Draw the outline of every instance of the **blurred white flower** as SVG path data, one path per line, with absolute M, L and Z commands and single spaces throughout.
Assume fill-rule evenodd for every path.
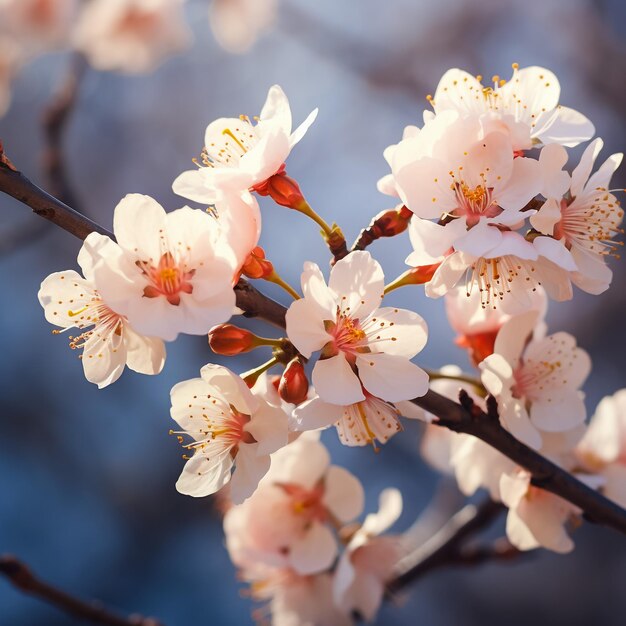
M 408 310 L 389 307 L 379 308 L 384 288 L 384 278 L 381 266 L 368 252 L 357 251 L 336 263 L 331 271 L 328 286 L 318 266 L 312 263 L 305 263 L 301 281 L 304 297 L 291 304 L 286 317 L 288 337 L 306 359 L 315 351 L 321 350 L 321 357 L 314 366 L 312 377 L 317 393 L 324 401 L 343 406 L 361 402 L 366 398 L 364 390 L 381 399 L 391 401 L 405 400 L 424 395 L 428 388 L 428 378 L 425 372 L 410 361 L 425 346 L 428 334 L 426 324 L 418 314 Z
M 132 74 L 150 72 L 170 56 L 185 49 L 191 41 L 191 34 L 184 17 L 184 0 L 90 0 L 81 10 L 73 35 L 73 42 L 76 48 L 85 55 L 92 66 L 98 70 L 115 71 Z
M 401 493 L 397 489 L 389 488 L 383 491 L 379 498 L 379 509 L 377 513 L 368 515 L 361 526 L 349 541 L 338 562 L 333 581 L 333 594 L 336 605 L 348 616 L 356 612 L 368 622 L 372 622 L 375 618 L 384 596 L 386 585 L 393 576 L 394 568 L 402 553 L 402 545 L 399 537 L 381 535 L 397 521 L 401 514 L 403 505 Z
M 229 240 L 221 230 L 216 220 L 205 212 L 187 207 L 168 213 L 151 197 L 139 194 L 128 194 L 116 207 L 114 217 L 114 231 L 117 243 L 101 235 L 92 239 L 98 246 L 96 252 L 99 258 L 94 267 L 94 278 L 96 286 L 103 298 L 113 309 L 127 317 L 135 329 L 145 334 L 160 337 L 166 340 L 174 340 L 180 332 L 191 334 L 205 334 L 216 324 L 227 321 L 235 310 L 235 297 L 233 286 L 238 265 Z
M 243 504 L 230 508 L 223 519 L 229 553 L 234 563 L 245 572 L 252 569 L 259 563 L 278 568 L 291 569 L 302 576 L 323 571 L 331 566 L 337 555 L 337 542 L 330 527 L 352 521 L 362 512 L 364 500 L 363 487 L 354 476 L 343 468 L 331 465 L 329 454 L 321 443 L 309 435 L 304 435 L 272 455 L 271 469 L 253 496 Z
M 145 374 L 159 374 L 165 362 L 165 350 L 163 342 L 159 339 L 140 335 L 132 328 L 125 317 L 112 310 L 102 299 L 93 284 L 93 267 L 97 259 L 97 235 L 91 234 L 79 252 L 78 261 L 85 277 L 72 270 L 50 274 L 42 283 L 38 296 L 48 322 L 62 328 L 63 332 L 77 328 L 82 332 L 76 336 L 69 335 L 71 349 L 82 349 L 81 358 L 86 379 L 102 388 L 116 381 L 126 366 L 135 371 Z
M 178 433 L 182 444 L 186 435 L 192 438 L 191 443 L 185 444 L 185 448 L 194 452 L 186 464 L 176 486 L 180 493 L 197 497 L 205 496 L 215 493 L 230 481 L 230 495 L 233 502 L 241 503 L 252 495 L 261 479 L 270 468 L 270 454 L 287 444 L 287 416 L 281 409 L 270 405 L 248 388 L 243 380 L 225 367 L 209 364 L 201 369 L 201 378 L 184 381 L 174 386 L 171 391 L 171 416 L 183 430 Z
M 271 27 L 276 18 L 278 0 L 211 0 L 209 18 L 212 31 L 219 44 L 226 50 L 233 53 L 244 53 L 248 51 L 262 34 Z
M 186 198 L 200 203 L 213 204 L 225 195 L 241 194 L 245 197 L 257 187 L 262 187 L 271 177 L 284 171 L 284 164 L 291 150 L 303 137 L 317 115 L 316 108 L 303 123 L 292 132 L 292 117 L 289 102 L 284 92 L 278 85 L 274 85 L 269 91 L 257 124 L 253 124 L 247 116 L 236 118 L 220 118 L 211 123 L 206 130 L 202 162 L 198 169 L 184 172 L 172 183 L 174 192 Z
M 27 60 L 39 54 L 61 47 L 67 46 L 71 27 L 75 19 L 79 3 L 77 0 L 0 0 L 0 38 L 11 38 L 20 47 L 20 54 L 23 59 Z
M 586 432 L 576 448 L 576 455 L 582 463 L 585 470 L 603 477 L 605 481 L 603 488 L 605 495 L 626 508 L 626 389 L 618 390 L 614 395 L 603 398 L 590 421 L 588 428 Z
M 519 69 L 518 64 L 513 64 L 513 75 L 508 82 L 495 76 L 493 80 L 493 86 L 484 86 L 479 78 L 459 69 L 449 69 L 440 81 L 431 103 L 437 115 L 452 110 L 465 115 L 481 115 L 484 125 L 506 129 L 515 150 L 527 150 L 537 145 L 555 143 L 570 147 L 591 139 L 595 131 L 593 124 L 582 114 L 570 108 L 559 105 L 560 84 L 554 73 L 545 68 L 534 66 Z
M 586 412 L 582 393 L 579 389 L 590 372 L 591 364 L 588 354 L 576 346 L 576 339 L 567 333 L 561 332 L 542 338 L 530 340 L 539 316 L 538 312 L 532 311 L 512 318 L 503 325 L 497 336 L 493 353 L 480 364 L 482 382 L 487 390 L 497 398 L 501 423 L 516 437 L 537 450 L 543 442 L 539 430 L 551 432 L 567 431 L 583 423 L 586 417 Z

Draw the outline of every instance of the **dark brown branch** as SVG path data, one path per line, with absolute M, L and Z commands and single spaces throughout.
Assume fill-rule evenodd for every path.
M 589 521 L 608 526 L 626 534 L 626 510 L 584 484 L 567 472 L 516 439 L 502 427 L 497 417 L 483 412 L 469 402 L 469 397 L 464 393 L 460 396 L 464 406 L 431 390 L 424 397 L 413 399 L 414 403 L 439 418 L 436 423 L 457 432 L 472 435 L 484 441 L 531 473 L 533 484 L 557 495 L 579 507 Z M 38 214 L 82 239 L 93 230 L 111 236 L 107 231 L 43 191 L 22 175 L 3 164 L 3 159 L 0 153 L 0 191 L 7 193 L 30 207 Z M 249 316 L 258 317 L 284 329 L 285 307 L 269 299 L 244 281 L 236 286 L 238 306 Z
M 69 179 L 64 158 L 63 141 L 68 122 L 75 107 L 79 94 L 81 82 L 87 68 L 86 60 L 79 53 L 75 53 L 70 60 L 67 76 L 43 114 L 42 121 L 45 143 L 43 155 L 43 166 L 46 173 L 51 194 L 68 205 L 80 208 L 79 204 Z
M 261 293 L 242 277 L 235 287 L 236 298 L 237 306 L 242 310 L 245 317 L 253 318 L 257 317 L 278 327 L 284 329 L 286 324 L 285 322 L 286 308 L 282 305 Z
M 25 593 L 33 596 L 54 606 L 63 612 L 90 623 L 112 626 L 162 626 L 157 620 L 136 615 L 125 617 L 115 614 L 104 607 L 97 601 L 83 601 L 37 578 L 26 565 L 13 556 L 1 556 L 0 561 L 0 573 L 16 588 Z
M 496 415 L 485 413 L 473 404 L 466 392 L 460 391 L 460 404 L 430 390 L 424 397 L 413 399 L 414 403 L 439 418 L 435 423 L 457 432 L 475 436 L 499 451 L 532 474 L 532 484 L 555 494 L 579 507 L 584 512 L 586 520 L 608 526 L 626 534 L 626 510 L 589 487 L 564 470 L 518 440 L 502 427 Z
M 0 190 L 31 208 L 34 213 L 48 220 L 82 240 L 86 238 L 91 232 L 97 232 L 112 237 L 114 236 L 110 232 L 41 189 L 18 171 L 12 170 L 0 161 Z
M 495 555 L 495 550 L 502 551 L 502 547 L 491 547 L 473 548 L 466 545 L 467 541 L 490 525 L 505 509 L 503 505 L 488 499 L 479 506 L 467 505 L 455 515 L 435 534 L 423 545 L 402 559 L 398 564 L 396 578 L 387 586 L 391 595 L 417 580 L 433 570 L 452 565 L 471 565 L 483 562 Z

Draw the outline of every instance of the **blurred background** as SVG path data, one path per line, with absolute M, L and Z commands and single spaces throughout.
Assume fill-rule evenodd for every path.
M 626 148 L 626 43 L 626 5 L 620 0 L 386 0 L 279 0 L 274 21 L 245 55 L 230 54 L 220 46 L 209 28 L 207 0 L 187 0 L 184 11 L 195 41 L 150 73 L 132 76 L 86 68 L 61 142 L 72 200 L 90 217 L 110 229 L 114 205 L 129 191 L 153 195 L 169 210 L 185 204 L 171 192 L 171 183 L 201 151 L 205 126 L 216 117 L 258 113 L 270 85 L 280 83 L 290 98 L 296 123 L 318 105 L 320 117 L 289 159 L 288 170 L 326 221 L 337 220 L 351 242 L 374 214 L 393 205 L 376 191 L 375 181 L 388 170 L 381 151 L 398 140 L 405 124 L 420 123 L 426 99 L 448 67 L 509 78 L 511 62 L 550 67 L 561 80 L 561 102 L 585 113 L 605 140 L 605 156 Z M 79 361 L 45 321 L 36 296 L 40 281 L 51 272 L 75 267 L 80 241 L 38 218 L 7 196 L 0 196 L 0 345 L 0 552 L 16 554 L 44 578 L 87 598 L 96 598 L 121 611 L 153 615 L 169 626 L 193 624 L 250 625 L 253 605 L 245 598 L 223 544 L 221 521 L 210 499 L 196 500 L 177 494 L 174 485 L 183 463 L 177 439 L 169 436 L 169 390 L 177 381 L 194 377 L 205 362 L 219 362 L 203 337 L 182 337 L 169 347 L 163 375 L 147 378 L 127 371 L 117 383 L 101 391 L 86 381 Z M 435 572 L 415 585 L 395 606 L 385 606 L 377 624 L 468 625 L 623 625 L 626 612 L 626 539 L 610 531 L 585 524 L 574 536 L 578 548 L 567 557 L 539 551 L 511 564 Z M 600 398 L 626 385 L 626 264 L 616 261 L 613 288 L 598 298 L 576 291 L 573 303 L 550 304 L 549 329 L 570 331 L 591 355 L 595 365 L 586 387 L 590 413 Z M 341 447 L 334 431 L 323 434 L 336 463 L 346 466 L 365 483 L 370 511 L 384 486 L 402 489 L 406 508 L 395 529 L 405 530 L 437 494 L 446 512 L 453 512 L 463 500 L 418 457 L 420 427 L 412 423 L 379 452 Z M 13 82 L 13 101 L 0 123 L 0 137 L 11 160 L 30 178 L 47 189 L 42 116 L 63 86 L 75 59 L 69 51 L 40 56 L 23 67 Z M 296 284 L 305 259 L 327 265 L 327 252 L 313 225 L 300 215 L 265 202 L 261 243 L 283 277 Z M 419 363 L 431 368 L 453 363 L 470 368 L 464 353 L 454 346 L 441 301 L 426 299 L 418 286 L 392 293 L 392 303 L 419 311 L 429 323 L 432 335 Z M 5 626 L 69 626 L 78 622 L 22 594 L 0 579 L 0 625 Z M 404 270 L 408 236 L 371 247 L 390 279 Z M 263 354 L 226 363 L 240 372 L 259 363 Z M 613 186 L 626 186 L 623 166 Z M 274 332 L 266 327 L 250 324 L 264 335 Z

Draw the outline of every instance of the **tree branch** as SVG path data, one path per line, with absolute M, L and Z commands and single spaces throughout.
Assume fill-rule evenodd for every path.
M 450 565 L 474 565 L 502 556 L 512 558 L 511 545 L 498 544 L 492 547 L 470 547 L 465 545 L 466 541 L 490 525 L 505 509 L 503 505 L 488 499 L 480 505 L 467 505 L 451 518 L 443 527 L 421 546 L 398 562 L 396 576 L 388 585 L 388 592 L 393 594 L 435 569 Z
M 139 615 L 132 615 L 128 617 L 123 617 L 111 612 L 96 601 L 85 602 L 37 578 L 26 565 L 13 556 L 1 556 L 0 561 L 0 574 L 4 575 L 14 587 L 54 606 L 65 613 L 92 623 L 110 626 L 161 626 L 161 623 L 152 618 L 146 618 Z
M 112 233 L 44 191 L 33 183 L 20 172 L 9 167 L 0 159 L 0 190 L 31 208 L 34 213 L 50 221 L 83 241 L 91 232 L 96 232 L 113 238 Z
M 502 427 L 496 415 L 485 413 L 473 405 L 466 392 L 461 392 L 462 405 L 429 389 L 424 397 L 413 399 L 414 403 L 439 418 L 435 423 L 457 432 L 472 435 L 487 443 L 531 473 L 533 484 L 557 495 L 577 506 L 582 510 L 587 520 L 608 526 L 626 535 L 626 510 L 589 487 L 564 470 L 516 439 Z M 110 233 L 39 188 L 18 172 L 5 165 L 6 157 L 0 153 L 0 189 L 30 207 L 36 213 L 83 240 L 93 230 L 112 237 Z M 259 292 L 245 281 L 240 281 L 236 288 L 238 305 L 246 315 L 264 320 L 284 329 L 285 308 Z
M 66 169 L 63 148 L 63 139 L 71 114 L 75 107 L 80 90 L 82 79 L 88 66 L 86 61 L 80 53 L 75 53 L 71 58 L 67 74 L 63 82 L 44 112 L 42 120 L 45 142 L 43 157 L 43 166 L 47 176 L 51 193 L 68 205 L 80 208 Z

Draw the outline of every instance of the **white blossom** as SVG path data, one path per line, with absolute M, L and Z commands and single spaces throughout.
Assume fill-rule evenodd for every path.
M 254 44 L 260 35 L 272 25 L 276 17 L 278 0 L 212 0 L 210 7 L 210 25 L 216 39 L 223 48 L 232 53 L 243 53 L 248 51 Z
M 611 155 L 595 173 L 591 174 L 596 159 L 603 146 L 602 140 L 598 138 L 587 147 L 577 167 L 573 170 L 568 195 L 564 197 L 546 194 L 548 198 L 539 211 L 530 218 L 532 226 L 545 236 L 535 239 L 535 246 L 552 246 L 552 260 L 569 270 L 571 281 L 585 291 L 597 295 L 608 288 L 612 279 L 612 272 L 605 263 L 608 256 L 619 256 L 616 251 L 621 244 L 613 239 L 624 231 L 619 227 L 623 219 L 623 211 L 618 200 L 609 189 L 612 175 L 619 166 L 624 156 L 620 153 Z M 558 241 L 560 245 L 556 246 L 553 240 Z
M 365 392 L 387 401 L 405 400 L 425 394 L 428 384 L 428 378 L 425 372 L 409 360 L 424 348 L 427 337 L 427 328 L 423 319 L 412 311 L 389 307 L 379 308 L 384 288 L 383 270 L 368 252 L 354 252 L 334 265 L 327 285 L 318 266 L 312 263 L 305 263 L 301 281 L 304 298 L 293 302 L 287 313 L 287 332 L 290 340 L 307 359 L 313 352 L 321 350 L 321 357 L 315 365 L 312 377 L 317 393 L 324 401 L 343 406 L 365 401 Z
M 221 198 L 233 194 L 249 195 L 249 191 L 262 186 L 272 176 L 283 172 L 285 162 L 292 149 L 304 136 L 317 115 L 317 108 L 292 132 L 292 115 L 288 99 L 280 86 L 274 85 L 270 89 L 256 125 L 247 116 L 217 119 L 206 128 L 205 144 L 199 169 L 183 172 L 173 183 L 174 192 L 186 198 L 200 203 L 213 204 Z
M 573 147 L 592 138 L 595 131 L 593 124 L 579 112 L 559 104 L 560 84 L 556 75 L 548 69 L 534 66 L 519 69 L 518 64 L 513 64 L 513 74 L 509 82 L 494 76 L 493 86 L 484 86 L 480 79 L 460 69 L 449 69 L 440 81 L 431 103 L 437 115 L 447 111 L 456 111 L 463 115 L 481 115 L 486 125 L 506 129 L 510 137 L 515 150 L 527 150 L 537 145 L 556 143 L 569 147 Z
M 538 318 L 538 312 L 531 311 L 514 317 L 502 326 L 496 339 L 494 353 L 481 362 L 482 381 L 487 391 L 497 398 L 500 418 L 503 425 L 517 438 L 535 448 L 541 447 L 541 430 L 551 432 L 566 431 L 584 422 L 586 415 L 582 392 L 578 389 L 588 376 L 591 366 L 588 354 L 576 346 L 576 339 L 567 333 L 562 332 L 531 340 L 532 333 Z
M 270 454 L 287 444 L 287 416 L 281 409 L 270 405 L 248 388 L 243 380 L 225 367 L 209 364 L 202 368 L 201 377 L 179 383 L 171 389 L 171 416 L 183 430 L 178 433 L 182 443 L 187 435 L 193 440 L 184 446 L 194 454 L 188 459 L 176 486 L 179 492 L 196 497 L 206 496 L 215 493 L 230 482 L 230 495 L 233 502 L 240 503 L 252 495 L 261 479 L 270 469 Z
M 114 217 L 114 230 L 117 244 L 100 234 L 93 240 L 99 244 L 97 252 L 99 259 L 94 268 L 94 278 L 97 289 L 112 308 L 125 316 L 138 332 L 172 341 L 181 332 L 192 334 L 206 334 L 214 325 L 227 321 L 235 310 L 235 296 L 233 290 L 238 263 L 228 237 L 221 229 L 217 221 L 205 212 L 185 207 L 167 214 L 153 198 L 138 194 L 128 194 L 116 207 Z
M 78 261 L 85 277 L 72 270 L 54 273 L 47 277 L 42 283 L 38 296 L 48 322 L 63 329 L 57 333 L 78 329 L 81 333 L 69 336 L 70 348 L 82 351 L 81 358 L 85 375 L 88 380 L 102 388 L 116 381 L 126 366 L 137 372 L 145 374 L 157 374 L 162 370 L 165 360 L 165 350 L 163 342 L 159 339 L 138 334 L 125 317 L 116 312 L 105 303 L 94 286 L 93 273 L 94 263 L 97 258 L 97 235 L 91 234 L 79 252 Z
M 91 0 L 82 9 L 73 34 L 73 42 L 76 48 L 83 53 L 94 68 L 106 71 L 118 71 L 131 74 L 143 73 L 152 71 L 168 57 L 186 48 L 190 43 L 191 35 L 184 18 L 184 0 Z
M 383 491 L 379 498 L 379 512 L 367 516 L 361 526 L 351 538 L 339 560 L 334 577 L 333 590 L 335 603 L 347 615 L 352 615 L 355 611 L 367 621 L 372 622 L 375 618 L 384 596 L 386 585 L 393 576 L 394 568 L 402 553 L 402 545 L 399 537 L 381 535 L 396 522 L 402 511 L 402 497 L 398 489 L 388 488 Z

